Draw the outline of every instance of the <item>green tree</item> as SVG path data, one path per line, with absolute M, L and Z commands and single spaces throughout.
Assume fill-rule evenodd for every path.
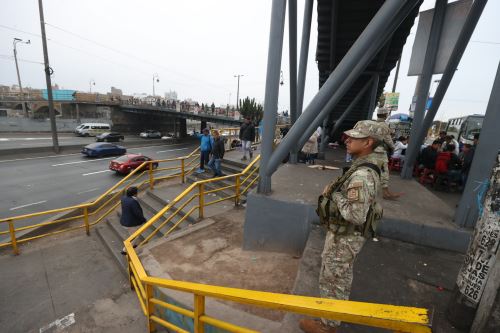
M 239 110 L 241 114 L 244 118 L 249 117 L 251 118 L 253 122 L 258 124 L 262 119 L 263 117 L 263 106 L 255 101 L 255 98 L 250 99 L 248 96 L 243 100 L 240 100 Z

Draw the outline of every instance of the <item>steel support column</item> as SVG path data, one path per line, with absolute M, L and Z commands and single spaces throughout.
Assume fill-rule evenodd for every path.
M 269 42 L 266 83 L 263 122 L 263 126 L 261 150 L 261 157 L 259 173 L 260 176 L 258 188 L 258 193 L 270 193 L 271 189 L 271 174 L 265 172 L 271 156 L 273 148 L 274 135 L 276 124 L 281 62 L 283 44 L 284 28 L 286 9 L 286 0 L 273 0 L 272 5 Z M 289 151 L 291 147 L 286 150 Z
M 295 123 L 298 117 L 297 112 L 297 0 L 289 0 L 288 16 L 289 36 L 289 69 L 290 91 L 290 117 L 292 126 Z M 290 158 L 289 162 L 293 164 L 297 164 L 297 159 L 298 147 L 292 147 L 290 154 Z
M 314 0 L 305 0 L 304 9 L 304 13 L 302 31 L 302 35 L 300 55 L 298 76 L 297 89 L 297 118 L 301 116 L 302 111 L 304 94 L 306 77 L 308 56 L 311 26 L 313 7 Z
M 495 163 L 500 147 L 500 133 L 498 129 L 500 125 L 500 64 L 499 64 L 486 111 L 482 129 L 481 130 L 479 142 L 475 150 L 474 157 L 468 177 L 467 183 L 465 187 L 460 201 L 455 213 L 454 222 L 461 227 L 474 227 L 478 215 L 477 198 L 481 185 L 489 180 L 491 171 Z
M 292 146 L 297 144 L 305 129 L 317 118 L 314 129 L 321 123 L 325 115 L 318 116 L 323 110 L 327 115 L 329 110 L 323 108 L 328 102 L 330 108 L 335 105 L 380 49 L 388 39 L 420 0 L 408 0 L 403 2 L 395 0 L 386 0 L 380 9 L 330 76 L 308 106 L 305 111 L 297 121 L 274 152 L 269 161 L 261 170 L 268 178 L 275 171 Z M 330 95 L 335 92 L 334 96 Z
M 474 1 L 450 57 L 449 61 L 441 78 L 433 98 L 431 106 L 427 112 L 420 130 L 415 140 L 421 145 L 428 131 L 428 130 L 432 124 L 437 113 L 448 88 L 455 73 L 462 56 L 465 50 L 485 7 L 488 0 L 478 0 Z M 418 155 L 418 151 L 407 151 L 405 159 L 405 164 L 408 164 L 412 169 Z
M 415 154 L 419 152 L 420 144 L 417 139 L 418 133 L 423 124 L 423 122 L 428 95 L 436 60 L 436 56 L 438 51 L 441 34 L 448 0 L 436 0 L 433 18 L 429 38 L 427 45 L 422 72 L 420 76 L 420 84 L 418 90 L 414 116 L 410 132 L 409 145 L 407 150 L 407 154 Z M 405 179 L 411 179 L 413 174 L 413 166 L 408 163 L 405 163 L 402 168 L 401 177 Z

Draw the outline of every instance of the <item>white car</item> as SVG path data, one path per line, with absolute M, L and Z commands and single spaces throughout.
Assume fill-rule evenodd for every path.
M 140 137 L 145 138 L 161 138 L 162 136 L 160 132 L 155 130 L 147 130 L 140 133 Z
M 160 138 L 163 140 L 170 141 L 175 141 L 177 139 L 175 135 L 171 133 L 168 133 Z

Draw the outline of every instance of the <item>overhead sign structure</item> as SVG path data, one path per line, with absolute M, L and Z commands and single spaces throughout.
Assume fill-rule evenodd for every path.
M 438 74 L 443 73 L 462 29 L 472 4 L 472 0 L 460 0 L 448 4 L 446 10 L 434 69 L 433 74 Z M 421 75 L 431 28 L 434 13 L 434 9 L 420 12 L 418 25 L 410 61 L 408 76 L 412 76 Z

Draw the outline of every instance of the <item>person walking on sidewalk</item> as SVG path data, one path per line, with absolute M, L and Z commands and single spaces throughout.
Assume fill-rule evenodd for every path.
M 344 132 L 348 137 L 346 141 L 347 150 L 355 159 L 351 167 L 339 178 L 327 186 L 319 198 L 317 210 L 321 223 L 326 225 L 328 229 L 322 256 L 322 263 L 319 280 L 319 286 L 321 297 L 339 300 L 348 300 L 350 294 L 353 277 L 353 266 L 357 255 L 361 250 L 367 238 L 373 237 L 377 222 L 381 217 L 382 211 L 376 200 L 378 190 L 379 192 L 381 170 L 377 165 L 378 161 L 374 149 L 382 142 L 385 129 L 377 122 L 369 120 L 357 122 L 354 129 Z M 305 333 L 335 333 L 340 325 L 339 321 L 323 319 L 319 321 L 310 319 L 302 319 L 298 325 Z
M 210 130 L 208 128 L 204 128 L 200 137 L 200 164 L 199 169 L 195 172 L 198 173 L 202 173 L 205 171 L 204 167 L 206 163 L 208 165 L 210 155 L 213 145 L 213 138 L 210 134 Z
M 141 225 L 146 222 L 146 218 L 144 217 L 142 209 L 137 199 L 137 195 L 138 191 L 137 187 L 133 186 L 126 189 L 126 195 L 121 198 L 121 211 L 120 223 L 128 232 L 131 235 L 136 232 Z M 124 256 L 126 253 L 124 247 L 121 252 Z M 135 248 L 137 244 L 133 244 Z
M 245 122 L 241 125 L 239 135 L 242 145 L 243 155 L 242 159 L 243 161 L 247 160 L 247 150 L 249 153 L 249 158 L 253 159 L 252 144 L 255 140 L 255 128 L 252 122 L 250 117 L 246 117 Z
M 223 176 L 221 169 L 221 162 L 224 156 L 225 151 L 224 142 L 217 130 L 213 130 L 213 145 L 211 153 L 211 158 L 208 165 L 214 172 L 214 177 L 218 177 Z

